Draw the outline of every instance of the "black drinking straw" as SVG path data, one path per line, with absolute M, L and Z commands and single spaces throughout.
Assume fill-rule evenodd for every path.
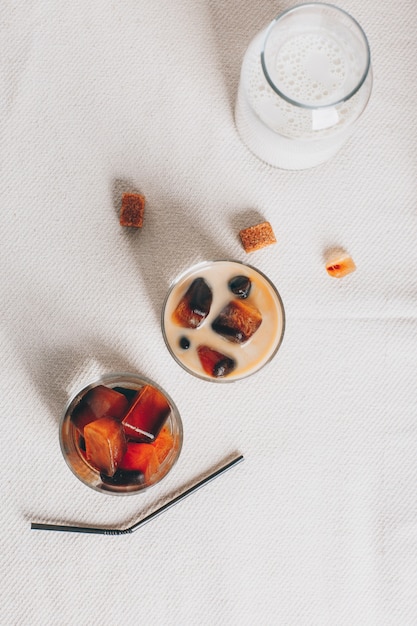
M 109 535 L 122 535 L 132 533 L 139 528 L 159 515 L 222 474 L 235 465 L 244 460 L 244 457 L 241 455 L 209 475 L 158 509 L 130 527 L 125 529 L 109 529 L 89 527 L 35 523 L 31 522 L 31 529 L 40 530 L 47 530 L 67 532 L 85 533 Z

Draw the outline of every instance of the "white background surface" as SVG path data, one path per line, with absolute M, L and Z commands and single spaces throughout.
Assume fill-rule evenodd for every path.
M 332 162 L 307 172 L 273 170 L 253 157 L 240 142 L 233 124 L 233 107 L 242 56 L 251 38 L 290 2 L 111 1 L 4 1 L 0 9 L 1 289 L 1 549 L 0 622 L 6 626 L 146 624 L 150 626 L 275 625 L 292 626 L 417 625 L 416 370 L 417 228 L 416 187 L 417 174 L 415 86 L 417 12 L 413 0 L 339 1 L 340 6 L 355 15 L 369 36 L 373 60 L 375 90 L 354 138 Z M 225 257 L 248 261 L 270 276 L 282 295 L 287 313 L 287 330 L 282 348 L 273 362 L 254 377 L 228 385 L 211 384 L 188 376 L 171 358 L 161 336 L 159 318 L 166 289 L 177 274 L 196 261 Z M 135 497 L 117 498 L 94 492 L 76 480 L 63 461 L 58 442 L 58 423 L 69 393 L 98 374 L 112 371 L 133 371 L 154 379 L 173 396 L 182 415 L 185 433 L 182 455 L 171 474 L 156 488 Z M 130 525 L 236 454 L 243 453 L 246 461 L 131 536 L 111 537 L 30 531 L 30 521 L 119 527 Z M 143 231 L 129 232 L 118 225 L 120 193 L 126 189 L 142 191 L 148 200 Z M 237 231 L 262 219 L 272 222 L 278 244 L 247 256 L 241 248 Z M 334 244 L 347 248 L 357 264 L 357 272 L 339 282 L 326 276 L 322 253 Z

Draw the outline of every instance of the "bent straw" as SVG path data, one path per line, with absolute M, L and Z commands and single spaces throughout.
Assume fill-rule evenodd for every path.
M 184 492 L 162 506 L 158 509 L 130 527 L 125 529 L 107 529 L 101 528 L 59 525 L 36 523 L 31 522 L 31 529 L 40 530 L 47 530 L 67 532 L 85 533 L 109 535 L 120 535 L 129 534 L 135 531 L 142 526 L 173 506 L 185 498 L 216 478 L 238 463 L 244 460 L 244 457 L 241 455 L 206 477 Z

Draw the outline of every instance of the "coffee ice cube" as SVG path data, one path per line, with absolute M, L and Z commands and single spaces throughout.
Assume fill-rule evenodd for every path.
M 128 407 L 128 399 L 122 394 L 115 390 L 104 385 L 98 385 L 90 390 L 84 397 L 83 401 L 90 409 L 97 419 L 103 417 L 112 417 L 117 419 L 121 419 Z
M 82 435 L 86 425 L 95 420 L 105 417 L 111 417 L 121 421 L 127 409 L 129 402 L 127 398 L 121 393 L 114 389 L 101 385 L 99 385 L 89 390 L 86 394 L 75 408 L 71 418 L 78 431 Z
M 172 449 L 174 445 L 174 439 L 171 433 L 167 427 L 163 427 L 158 436 L 152 444 L 150 444 L 154 449 L 159 463 L 162 463 L 168 455 Z
M 240 300 L 231 300 L 221 311 L 212 324 L 213 330 L 231 342 L 242 344 L 249 340 L 257 330 L 262 322 L 262 316 L 259 310 L 253 305 L 247 302 Z
M 122 423 L 126 436 L 133 441 L 142 442 L 153 442 L 161 429 L 170 413 L 170 405 L 164 395 L 156 388 L 150 385 L 145 385 L 137 394 L 123 420 Z
M 201 364 L 205 373 L 216 378 L 224 377 L 231 373 L 236 367 L 236 361 L 230 357 L 211 348 L 205 345 L 201 345 L 197 347 L 197 353 Z
M 103 483 L 113 486 L 118 486 L 125 487 L 135 485 L 143 485 L 145 482 L 145 475 L 140 471 L 126 471 L 118 468 L 112 476 L 108 476 L 103 472 L 100 473 L 100 477 Z
M 209 314 L 213 297 L 212 290 L 203 278 L 199 277 L 193 281 L 184 295 L 181 299 L 173 313 L 173 321 L 180 326 L 188 328 L 198 328 Z
M 250 292 L 252 284 L 250 280 L 247 276 L 239 275 L 234 277 L 229 281 L 228 285 L 230 290 L 238 297 L 243 299 L 247 298 Z
M 149 482 L 153 474 L 158 471 L 159 463 L 156 451 L 153 444 L 133 442 L 127 442 L 127 450 L 119 466 L 119 469 L 125 471 L 139 471 L 143 473 L 146 482 Z
M 84 429 L 84 435 L 87 460 L 99 470 L 108 476 L 113 476 L 119 465 L 127 449 L 127 444 L 122 425 L 116 419 L 108 417 L 103 417 L 87 424 Z

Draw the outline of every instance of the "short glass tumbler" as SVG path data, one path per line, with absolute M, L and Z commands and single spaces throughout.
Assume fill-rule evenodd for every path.
M 369 44 L 365 33 L 356 20 L 343 10 L 331 4 L 311 3 L 296 6 L 284 12 L 251 41 L 243 60 L 235 112 L 236 127 L 243 142 L 255 155 L 268 164 L 283 169 L 300 170 L 316 166 L 331 159 L 346 143 L 354 131 L 356 122 L 366 108 L 372 89 L 372 74 Z
M 174 402 L 166 392 L 154 382 L 144 377 L 135 374 L 125 373 L 114 373 L 99 378 L 85 386 L 71 398 L 63 414 L 60 425 L 60 445 L 65 460 L 71 470 L 79 480 L 89 487 L 103 493 L 119 495 L 125 495 L 138 493 L 159 482 L 172 469 L 180 454 L 183 438 L 183 428 L 179 412 Z M 133 482 L 124 481 L 120 484 L 107 480 L 92 464 L 87 461 L 82 438 L 72 419 L 73 412 L 83 400 L 88 392 L 101 385 L 117 390 L 122 389 L 127 396 L 132 397 L 145 386 L 149 385 L 157 389 L 165 398 L 169 406 L 169 413 L 162 428 L 167 429 L 172 444 L 165 457 L 145 480 Z
M 258 371 L 274 357 L 282 342 L 285 326 L 285 314 L 281 297 L 272 282 L 258 269 L 242 262 L 230 260 L 217 260 L 199 263 L 182 273 L 174 282 L 167 294 L 162 313 L 162 331 L 168 349 L 176 361 L 188 372 L 200 378 L 211 382 L 226 383 L 244 378 Z

